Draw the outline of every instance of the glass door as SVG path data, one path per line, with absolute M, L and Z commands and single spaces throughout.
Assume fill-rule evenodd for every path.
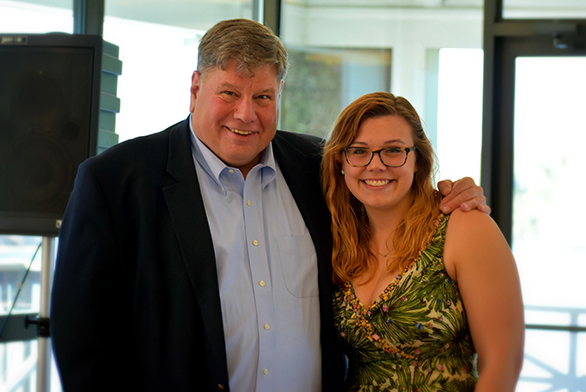
M 513 133 L 513 191 L 511 244 L 520 272 L 525 307 L 526 329 L 525 362 L 517 391 L 586 391 L 586 260 L 586 210 L 579 204 L 586 190 L 584 171 L 586 167 L 586 97 L 583 93 L 586 88 L 586 56 L 564 56 L 562 51 L 559 56 L 519 56 L 515 58 Z

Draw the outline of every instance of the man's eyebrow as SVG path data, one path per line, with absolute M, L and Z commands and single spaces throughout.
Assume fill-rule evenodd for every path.
M 233 90 L 239 91 L 241 88 L 240 86 L 233 84 L 229 82 L 223 82 L 219 84 L 219 89 L 226 88 Z M 261 90 L 257 92 L 255 92 L 255 94 L 259 94 L 274 93 L 275 91 L 273 88 L 269 87 L 266 88 Z
M 270 93 L 274 93 L 275 91 L 274 89 L 269 87 L 269 88 L 264 89 L 257 92 L 257 94 Z
M 219 87 L 223 88 L 227 88 L 235 90 L 238 90 L 239 88 L 240 87 L 236 85 L 228 82 L 223 82 L 221 83 L 220 83 Z

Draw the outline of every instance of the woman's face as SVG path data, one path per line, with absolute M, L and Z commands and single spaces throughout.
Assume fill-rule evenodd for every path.
M 416 169 L 416 153 L 412 151 L 407 154 L 407 159 L 404 165 L 400 167 L 387 167 L 381 161 L 379 154 L 374 154 L 370 163 L 364 167 L 357 167 L 350 165 L 344 156 L 343 161 L 343 166 L 345 182 L 350 191 L 365 207 L 368 214 L 390 210 L 396 212 L 405 212 L 409 208 L 411 200 L 411 189 Z M 394 147 L 403 150 L 414 146 L 410 124 L 400 115 L 388 115 L 366 119 L 359 128 L 357 136 L 353 143 L 347 147 L 359 147 L 375 151 Z

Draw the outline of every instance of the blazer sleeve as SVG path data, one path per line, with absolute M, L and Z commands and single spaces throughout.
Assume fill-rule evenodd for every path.
M 121 390 L 129 389 L 123 383 L 131 378 L 133 364 L 128 360 L 129 340 L 125 338 L 126 311 L 131 308 L 131 288 L 128 284 L 127 268 L 121 259 L 112 218 L 99 182 L 87 162 L 79 166 L 73 192 L 68 203 L 61 228 L 51 301 L 51 330 L 54 352 L 64 391 L 89 391 L 110 389 L 114 380 Z

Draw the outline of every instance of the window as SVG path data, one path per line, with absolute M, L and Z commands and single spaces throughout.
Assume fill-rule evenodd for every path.
M 349 1 L 329 2 L 309 0 L 302 3 L 286 1 L 284 6 L 283 41 L 291 57 L 291 67 L 284 87 L 281 124 L 281 129 L 325 136 L 330 129 L 336 117 L 345 106 L 363 94 L 376 91 L 387 91 L 407 98 L 414 106 L 423 120 L 426 133 L 434 145 L 439 158 L 440 177 L 455 179 L 471 175 L 479 184 L 482 116 L 482 2 L 475 2 L 457 5 L 450 2 L 429 2 L 429 6 L 419 4 L 412 6 L 385 5 L 378 1 Z
M 72 33 L 73 25 L 73 0 L 68 0 L 63 1 L 57 0 L 42 1 L 43 5 L 36 4 L 35 2 L 13 1 L 0 0 L 0 24 L 3 33 L 36 33 L 40 34 L 50 32 L 57 32 Z
M 19 1 L 0 1 L 0 25 L 4 33 L 28 33 L 41 34 L 51 32 L 71 33 L 73 28 L 72 1 L 44 1 L 42 5 Z M 2 323 L 12 307 L 16 294 L 37 247 L 41 241 L 40 237 L 8 235 L 0 235 L 0 316 Z M 29 340 L 8 342 L 0 344 L 0 363 L 4 364 L 0 369 L 0 390 L 13 391 L 36 391 L 37 363 L 37 343 L 34 326 L 30 326 Z M 40 253 L 38 253 L 11 314 L 20 316 L 14 321 L 23 322 L 23 315 L 38 313 L 40 308 Z M 51 391 L 55 392 L 61 389 L 55 366 L 51 366 Z M 11 339 L 9 329 L 3 333 L 3 338 Z M 22 326 L 19 325 L 18 331 L 22 331 Z
M 110 17 L 106 17 L 104 25 L 104 39 L 120 47 L 120 59 L 123 63 L 122 75 L 118 79 L 117 97 L 121 99 L 121 110 L 116 116 L 116 131 L 121 141 L 148 134 L 158 132 L 186 118 L 189 113 L 189 107 L 191 76 L 197 65 L 197 44 L 204 31 Z
M 161 2 L 142 3 L 138 8 L 135 3 L 122 0 L 107 0 L 106 5 L 103 39 L 120 47 L 119 59 L 123 62 L 123 73 L 118 79 L 117 95 L 121 102 L 120 112 L 116 116 L 116 132 L 122 141 L 138 136 L 159 132 L 176 123 L 185 119 L 189 113 L 191 76 L 197 65 L 197 46 L 201 37 L 206 30 L 222 19 L 237 18 L 252 18 L 252 0 L 244 0 L 233 2 L 197 0 L 185 3 Z
M 439 162 L 440 179 L 451 179 L 455 180 L 467 176 L 472 177 L 476 183 L 480 184 L 480 177 L 482 122 L 482 89 L 483 51 L 479 49 L 455 49 L 445 48 L 440 50 L 439 60 L 437 110 L 437 136 L 431 139 L 437 142 L 436 149 Z
M 551 385 L 551 391 L 566 390 L 580 390 L 580 378 L 586 377 L 586 363 L 583 356 L 586 333 L 571 332 L 574 327 L 586 327 L 586 296 L 580 294 L 586 269 L 586 230 L 583 223 L 586 219 L 586 212 L 568 202 L 569 198 L 586 190 L 581 181 L 586 160 L 582 150 L 586 142 L 586 117 L 582 113 L 586 100 L 580 92 L 586 88 L 586 57 L 524 57 L 516 58 L 514 145 L 513 234 L 512 241 L 514 254 L 520 271 L 527 325 L 525 363 L 519 387 L 519 391 L 531 391 L 534 384 Z
M 374 91 L 388 91 L 390 83 L 391 50 L 381 49 L 288 48 L 290 67 L 283 92 L 281 116 L 281 128 L 288 131 L 318 135 L 324 138 L 330 130 L 335 119 L 344 107 L 363 94 Z

